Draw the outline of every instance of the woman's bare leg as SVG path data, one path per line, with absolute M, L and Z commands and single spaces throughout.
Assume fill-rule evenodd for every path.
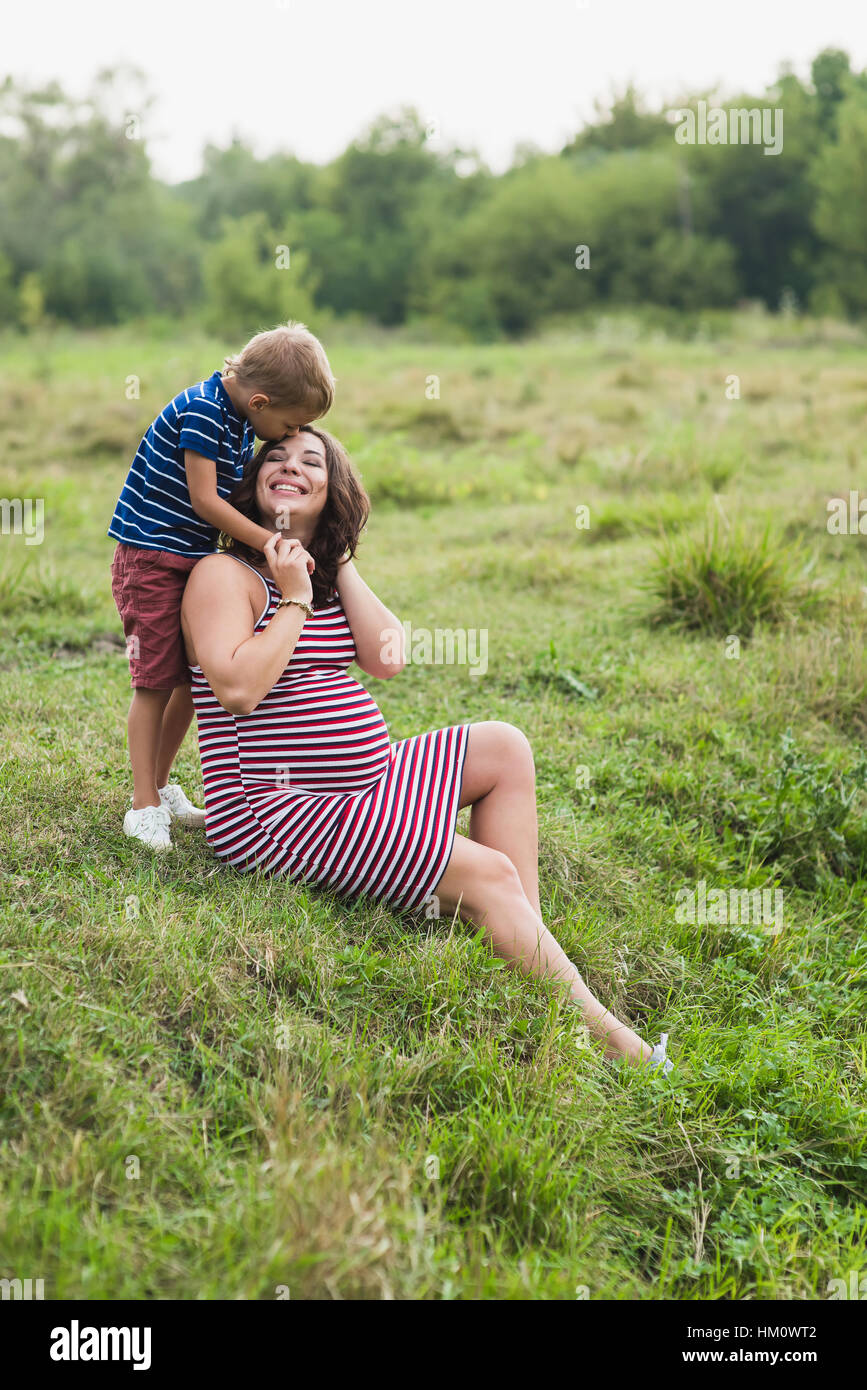
M 561 981 L 576 1004 L 580 1005 L 591 1034 L 605 1043 L 606 1056 L 623 1056 L 635 1064 L 650 1057 L 652 1049 L 596 999 L 526 896 L 515 865 L 504 853 L 456 834 L 452 854 L 446 870 L 435 889 L 436 896 L 449 913 L 457 910 L 463 919 L 481 926 L 497 954 L 525 974 Z
M 489 721 L 472 725 L 469 730 L 460 806 L 471 805 L 470 839 L 506 854 L 516 868 L 526 897 L 541 920 L 538 880 L 538 835 L 534 761 L 531 748 L 525 736 L 514 726 L 498 721 Z

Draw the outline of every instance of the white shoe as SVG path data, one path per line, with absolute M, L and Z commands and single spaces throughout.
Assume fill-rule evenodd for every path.
M 666 1057 L 668 1034 L 662 1034 L 659 1043 L 654 1046 L 651 1056 L 648 1060 L 647 1065 L 649 1071 L 661 1071 L 664 1076 L 668 1076 L 673 1067 L 673 1062 Z
M 154 850 L 161 851 L 171 850 L 172 843 L 169 831 L 170 825 L 170 817 L 168 811 L 162 806 L 158 807 L 150 805 L 139 809 L 129 809 L 124 817 L 123 828 L 125 834 L 138 840 Z
M 158 790 L 162 807 L 168 811 L 171 819 L 188 826 L 201 827 L 205 825 L 205 811 L 193 805 L 188 799 L 179 784 L 170 784 Z

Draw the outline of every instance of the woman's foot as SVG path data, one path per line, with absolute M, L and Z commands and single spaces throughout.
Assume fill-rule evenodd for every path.
M 673 1069 L 673 1062 L 666 1057 L 668 1034 L 662 1034 L 659 1043 L 651 1049 L 648 1044 L 633 1034 L 629 1034 L 626 1045 L 618 1048 L 616 1052 L 607 1052 L 608 1059 L 616 1067 L 626 1065 L 651 1072 L 657 1072 L 667 1077 Z
M 125 815 L 123 825 L 124 833 L 156 851 L 172 850 L 172 843 L 169 831 L 170 823 L 170 815 L 166 807 L 149 805 L 139 809 L 130 808 Z
M 158 790 L 162 807 L 168 811 L 171 819 L 181 824 L 194 827 L 202 827 L 205 823 L 205 811 L 193 805 L 188 799 L 179 784 L 168 784 Z
M 654 1047 L 647 1065 L 648 1071 L 660 1071 L 663 1076 L 668 1076 L 673 1067 L 673 1063 L 666 1057 L 668 1034 L 662 1034 L 659 1042 Z

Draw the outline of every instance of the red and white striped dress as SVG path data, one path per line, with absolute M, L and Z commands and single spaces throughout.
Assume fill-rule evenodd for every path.
M 306 620 L 288 665 L 272 689 L 249 715 L 230 715 L 219 703 L 199 666 L 190 667 L 204 784 L 207 838 L 217 855 L 242 870 L 258 869 L 330 887 L 346 895 L 365 893 L 408 911 L 429 900 L 451 856 L 470 726 L 453 726 L 392 743 L 375 699 L 346 671 L 357 651 L 340 599 L 336 597 Z M 270 621 L 280 594 L 275 584 L 260 574 L 267 600 L 253 631 L 261 631 Z

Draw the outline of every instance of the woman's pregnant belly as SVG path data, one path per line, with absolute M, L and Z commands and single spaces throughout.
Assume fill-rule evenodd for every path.
M 236 721 L 241 777 L 249 789 L 288 788 L 325 793 L 359 793 L 380 781 L 390 762 L 390 738 L 379 707 L 362 685 L 343 670 L 323 668 L 288 677 L 284 676 L 254 711 Z

